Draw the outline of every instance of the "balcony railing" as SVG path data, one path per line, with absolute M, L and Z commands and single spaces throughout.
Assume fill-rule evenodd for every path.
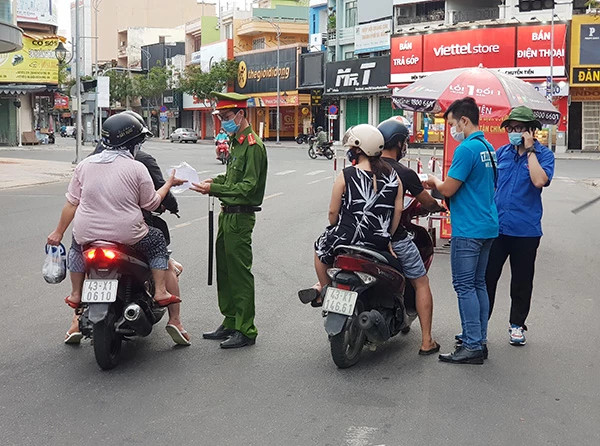
M 396 21 L 397 25 L 403 25 L 419 23 L 445 21 L 445 11 L 442 9 L 433 11 L 429 14 L 420 16 L 404 17 L 396 17 Z
M 463 22 L 488 20 L 499 19 L 500 13 L 498 6 L 494 8 L 468 9 L 462 10 L 458 10 L 448 11 L 449 18 L 448 22 L 452 24 Z
M 339 39 L 341 41 L 353 40 L 355 37 L 355 27 L 348 28 L 341 28 L 338 33 L 336 30 L 330 30 L 327 34 L 327 38 L 329 42 L 335 41 Z

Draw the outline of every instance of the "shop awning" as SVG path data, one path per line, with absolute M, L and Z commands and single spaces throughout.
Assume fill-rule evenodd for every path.
M 63 42 L 64 44 L 67 41 L 65 37 L 60 36 L 53 34 L 37 33 L 28 31 L 24 31 L 22 36 L 28 37 L 36 41 L 43 40 L 59 40 Z
M 0 85 L 0 94 L 22 95 L 31 93 L 35 93 L 54 92 L 58 90 L 57 86 L 37 85 L 32 85 L 24 84 L 22 85 Z

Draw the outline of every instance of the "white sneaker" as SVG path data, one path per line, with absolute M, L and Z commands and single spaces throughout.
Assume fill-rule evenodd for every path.
M 509 341 L 511 345 L 522 346 L 526 344 L 526 339 L 524 333 L 524 328 L 513 324 L 509 328 L 510 339 Z

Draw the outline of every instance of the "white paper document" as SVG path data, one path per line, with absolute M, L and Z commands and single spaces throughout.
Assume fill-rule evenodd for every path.
M 167 176 L 170 176 L 174 169 L 175 171 L 175 177 L 182 180 L 187 180 L 187 182 L 180 186 L 172 187 L 171 190 L 172 193 L 177 194 L 189 189 L 192 185 L 192 183 L 198 183 L 200 182 L 198 174 L 196 170 L 192 166 L 185 162 L 184 162 L 176 166 L 174 166 L 168 169 Z

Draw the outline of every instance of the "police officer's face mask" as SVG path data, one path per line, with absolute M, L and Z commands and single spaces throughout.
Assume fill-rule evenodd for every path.
M 228 120 L 222 120 L 222 127 L 226 132 L 230 134 L 235 134 L 239 129 L 241 124 L 237 124 L 235 121 L 237 117 L 237 113 L 236 115 L 234 115 L 232 119 Z

